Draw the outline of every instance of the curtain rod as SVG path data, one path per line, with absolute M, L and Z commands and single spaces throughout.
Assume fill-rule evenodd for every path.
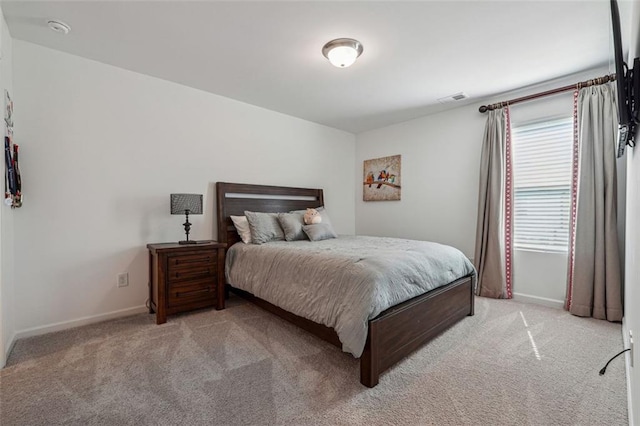
M 564 92 L 572 90 L 579 90 L 584 87 L 604 84 L 611 81 L 615 81 L 616 77 L 616 74 L 611 74 L 570 85 L 534 94 L 510 100 L 487 105 L 483 105 L 479 107 L 479 112 L 484 113 L 488 111 L 500 108 L 517 103 L 539 98 Z

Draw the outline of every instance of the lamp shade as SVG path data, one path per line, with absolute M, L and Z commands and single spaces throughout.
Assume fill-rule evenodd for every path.
M 329 42 L 323 46 L 322 53 L 330 62 L 333 65 L 340 68 L 345 68 L 351 66 L 362 53 L 363 51 L 363 46 L 359 41 L 347 38 L 342 38 L 340 39 L 336 39 Z
M 171 214 L 185 214 L 188 210 L 188 214 L 203 214 L 203 194 L 170 194 L 170 200 Z

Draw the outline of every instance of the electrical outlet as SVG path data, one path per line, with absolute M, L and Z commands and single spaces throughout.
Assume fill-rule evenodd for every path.
M 633 339 L 632 332 L 633 331 L 629 330 L 629 338 L 630 352 L 629 350 L 630 358 L 630 367 L 633 367 L 634 359 L 634 343 Z
M 129 285 L 129 280 L 128 273 L 122 273 L 117 275 L 117 286 L 120 287 L 125 287 Z

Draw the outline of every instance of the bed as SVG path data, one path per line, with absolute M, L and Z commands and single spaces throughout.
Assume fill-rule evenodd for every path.
M 350 352 L 356 356 L 360 355 L 360 381 L 364 386 L 373 387 L 378 385 L 380 374 L 457 322 L 474 313 L 475 270 L 468 273 L 423 294 L 413 296 L 407 300 L 389 307 L 364 322 L 362 333 L 359 325 L 352 327 L 360 340 L 350 346 L 345 343 L 345 327 L 336 322 L 333 328 L 307 318 L 315 318 L 312 313 L 297 310 L 278 300 L 269 299 L 271 303 L 245 290 L 256 288 L 243 284 L 244 290 L 229 285 L 230 290 L 327 341 Z M 252 256 L 262 255 L 285 256 L 280 252 L 289 248 L 297 251 L 296 242 L 283 242 L 254 247 L 242 244 L 232 247 L 240 238 L 230 217 L 232 215 L 243 216 L 245 211 L 276 213 L 324 206 L 323 190 L 319 189 L 295 188 L 218 182 L 216 186 L 217 194 L 217 217 L 218 241 L 228 244 L 228 261 L 235 261 L 240 252 L 256 252 Z M 324 246 L 331 253 L 337 250 L 335 243 L 320 244 L 299 242 L 300 249 L 305 245 L 320 251 Z M 260 280 L 272 280 L 279 275 L 262 276 L 259 270 L 250 273 L 258 286 Z M 354 243 L 357 237 L 340 237 L 342 245 Z M 233 275 L 231 281 L 239 280 L 239 275 Z M 387 269 L 394 264 L 386 264 Z M 412 244 L 407 240 L 404 244 Z

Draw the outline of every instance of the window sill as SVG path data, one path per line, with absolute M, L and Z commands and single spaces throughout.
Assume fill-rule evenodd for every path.
M 549 249 L 535 248 L 523 247 L 519 247 L 515 246 L 514 250 L 526 252 L 544 253 L 547 254 L 560 254 L 567 255 L 569 251 L 565 250 L 557 250 Z

